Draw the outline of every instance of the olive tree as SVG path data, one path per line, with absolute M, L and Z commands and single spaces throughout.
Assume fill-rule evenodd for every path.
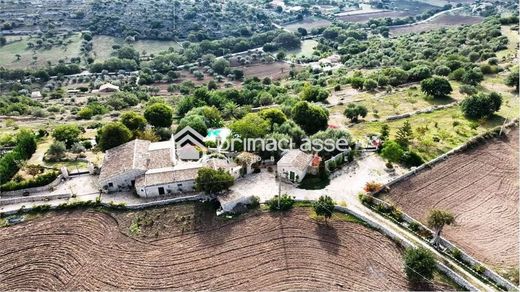
M 441 233 L 444 226 L 447 225 L 455 224 L 455 217 L 449 212 L 441 210 L 434 209 L 430 211 L 430 212 L 427 218 L 427 225 L 432 228 L 435 234 L 432 242 L 434 246 L 438 246 L 440 241 Z

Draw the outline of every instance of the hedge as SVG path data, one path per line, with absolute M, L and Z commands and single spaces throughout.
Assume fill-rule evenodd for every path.
M 11 181 L 6 183 L 1 186 L 1 191 L 11 191 L 29 188 L 40 187 L 49 184 L 55 180 L 59 176 L 59 172 L 55 171 L 51 171 L 40 175 L 35 177 L 31 179 L 27 179 L 19 182 Z

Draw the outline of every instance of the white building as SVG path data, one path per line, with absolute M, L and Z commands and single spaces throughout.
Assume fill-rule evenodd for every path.
M 277 173 L 280 178 L 287 180 L 291 182 L 297 183 L 301 182 L 307 173 L 308 169 L 312 162 L 313 156 L 300 150 L 294 149 L 289 151 L 277 162 Z
M 98 92 L 116 92 L 120 91 L 119 87 L 115 85 L 108 83 L 101 85 L 98 90 Z
M 134 188 L 140 197 L 151 197 L 165 195 L 174 195 L 195 192 L 195 181 L 199 168 L 208 167 L 215 169 L 224 169 L 236 178 L 240 175 L 240 166 L 223 157 L 204 157 L 196 161 L 182 160 L 178 151 L 184 148 L 176 149 L 176 140 L 172 137 L 170 141 L 156 142 L 136 139 L 106 151 L 99 178 L 99 183 L 103 191 L 108 192 L 127 191 Z

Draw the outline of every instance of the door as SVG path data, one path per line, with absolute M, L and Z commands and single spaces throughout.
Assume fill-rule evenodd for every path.
M 289 179 L 292 181 L 294 181 L 295 177 L 295 173 L 292 171 L 290 171 L 289 175 Z
M 159 187 L 158 189 L 159 195 L 164 195 L 165 193 L 164 187 Z

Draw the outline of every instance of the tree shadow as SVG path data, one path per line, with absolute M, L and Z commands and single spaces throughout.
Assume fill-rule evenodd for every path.
M 496 114 L 494 114 L 488 118 L 481 123 L 481 126 L 486 129 L 491 129 L 502 125 L 506 119 L 503 117 Z
M 220 217 L 215 214 L 220 205 L 218 202 L 214 201 L 209 201 L 211 202 L 197 203 L 194 208 L 194 213 L 197 218 L 193 227 L 194 235 L 198 237 L 201 244 L 205 246 L 212 246 L 224 244 L 231 233 L 235 224 L 240 219 L 236 218 L 232 218 Z
M 437 98 L 430 97 L 426 97 L 425 99 L 429 104 L 434 105 L 443 105 L 450 104 L 457 101 L 456 100 L 450 96 L 444 96 L 442 97 L 435 97 Z
M 411 291 L 436 291 L 436 287 L 432 283 L 424 282 L 417 282 L 419 283 L 409 281 L 408 284 L 408 290 Z
M 315 229 L 315 233 L 319 236 L 319 240 L 320 244 L 327 252 L 332 254 L 337 255 L 339 251 L 339 247 L 340 243 L 337 231 L 330 223 L 327 224 L 322 222 L 316 224 Z

